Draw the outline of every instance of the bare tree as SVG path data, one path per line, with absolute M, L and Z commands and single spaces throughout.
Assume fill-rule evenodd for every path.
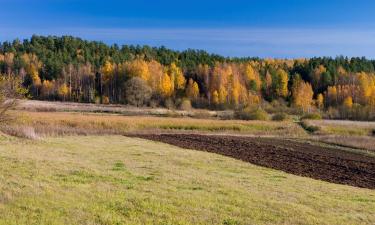
M 26 89 L 22 88 L 21 85 L 20 80 L 15 78 L 3 76 L 0 75 L 0 123 L 3 123 L 9 120 L 9 118 L 7 114 L 7 111 L 15 107 L 19 99 L 26 94 Z
M 126 100 L 128 104 L 133 105 L 138 107 L 143 106 L 149 103 L 152 94 L 152 90 L 143 79 L 136 77 L 131 79 L 125 83 L 125 90 Z

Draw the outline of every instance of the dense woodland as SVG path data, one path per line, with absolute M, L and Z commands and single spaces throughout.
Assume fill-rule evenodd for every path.
M 323 112 L 330 118 L 375 119 L 375 61 L 364 58 L 348 58 L 340 56 L 335 58 L 286 59 L 232 58 L 224 57 L 199 50 L 174 51 L 163 47 L 106 45 L 100 42 L 88 41 L 68 36 L 59 37 L 51 36 L 34 36 L 29 40 L 6 42 L 0 43 L 0 73 L 2 79 L 19 80 L 28 91 L 28 97 L 33 99 L 70 101 L 108 104 L 113 103 L 147 106 L 186 107 L 191 104 L 198 108 L 221 109 L 240 109 L 275 106 L 279 110 L 293 110 L 301 112 Z

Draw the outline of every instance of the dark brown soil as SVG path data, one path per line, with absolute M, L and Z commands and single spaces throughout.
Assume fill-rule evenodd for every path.
M 349 152 L 334 148 L 316 146 L 308 143 L 303 143 L 286 140 L 266 138 L 250 137 L 226 136 L 201 135 L 191 134 L 161 134 L 159 135 L 145 134 L 135 136 L 146 139 L 166 143 L 184 148 L 199 150 L 216 153 L 245 161 L 257 165 L 284 171 L 292 174 L 309 177 L 334 183 L 343 184 L 371 189 L 375 189 L 375 158 L 360 154 Z

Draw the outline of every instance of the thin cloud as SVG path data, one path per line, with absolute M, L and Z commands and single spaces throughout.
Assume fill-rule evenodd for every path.
M 86 39 L 102 41 L 111 44 L 115 43 L 122 44 L 146 44 L 154 46 L 159 46 L 164 45 L 171 48 L 181 50 L 189 48 L 203 49 L 213 53 L 222 54 L 228 56 L 250 56 L 291 58 L 292 57 L 333 56 L 339 55 L 354 56 L 365 56 L 370 58 L 374 58 L 373 48 L 375 50 L 375 31 L 360 30 L 326 29 L 284 29 L 280 28 L 274 29 L 269 28 L 265 29 L 257 28 L 201 28 L 197 29 L 147 28 L 81 28 L 37 29 L 24 29 L 0 28 L 0 39 L 5 40 L 10 40 L 16 38 L 29 38 L 32 34 L 47 35 L 72 35 Z

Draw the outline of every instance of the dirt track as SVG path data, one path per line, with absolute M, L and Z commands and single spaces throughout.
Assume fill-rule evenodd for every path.
M 178 146 L 184 148 L 193 149 L 216 153 L 245 161 L 254 164 L 287 172 L 292 174 L 314 178 L 335 183 L 348 185 L 366 188 L 375 189 L 375 158 L 331 148 L 317 146 L 306 143 L 301 143 L 292 141 L 266 138 L 246 137 L 179 134 L 172 134 L 150 135 L 136 135 L 137 137 L 166 143 Z

